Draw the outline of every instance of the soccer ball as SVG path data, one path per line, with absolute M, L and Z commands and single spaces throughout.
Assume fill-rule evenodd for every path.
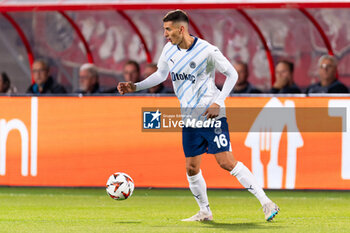
M 108 195 L 115 200 L 124 200 L 130 197 L 132 194 L 134 190 L 134 183 L 132 179 L 129 175 L 126 174 L 121 172 L 117 172 L 117 173 L 112 174 L 109 178 L 106 185 L 106 190 Z

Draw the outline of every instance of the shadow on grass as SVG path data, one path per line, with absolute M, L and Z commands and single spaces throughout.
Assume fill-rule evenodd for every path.
M 139 221 L 115 221 L 112 223 L 121 224 L 139 224 L 143 222 Z
M 278 225 L 274 225 L 274 223 L 273 222 L 269 223 L 263 223 L 259 222 L 255 223 L 254 222 L 246 223 L 224 223 L 212 221 L 205 221 L 200 223 L 207 228 L 218 229 L 224 229 L 229 231 L 256 230 L 264 230 L 262 229 L 270 230 L 274 230 L 284 228 L 284 227 Z

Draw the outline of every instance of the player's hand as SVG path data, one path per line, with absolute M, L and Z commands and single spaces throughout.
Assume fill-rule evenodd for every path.
M 130 82 L 119 82 L 117 87 L 118 91 L 121 95 L 124 95 L 126 93 L 131 93 L 136 91 L 136 87 L 134 83 Z
M 204 114 L 202 115 L 207 117 L 207 119 L 214 118 L 218 116 L 220 111 L 220 105 L 219 105 L 215 103 L 211 104 L 207 110 L 203 113 Z

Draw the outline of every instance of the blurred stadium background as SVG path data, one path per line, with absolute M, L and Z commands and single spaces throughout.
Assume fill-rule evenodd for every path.
M 348 1 L 224 1 L 180 1 L 176 4 L 172 1 L 115 1 L 76 1 L 71 0 L 23 1 L 8 0 L 0 2 L 0 7 L 2 14 L 0 25 L 1 32 L 0 45 L 1 58 L 0 62 L 1 70 L 7 72 L 20 91 L 24 92 L 31 81 L 29 52 L 33 58 L 46 57 L 52 62 L 57 79 L 70 90 L 77 88 L 78 78 L 77 68 L 84 62 L 93 62 L 100 68 L 102 85 L 115 85 L 121 78 L 121 67 L 128 59 L 134 59 L 143 66 L 148 62 L 156 62 L 165 43 L 161 19 L 168 10 L 176 8 L 183 8 L 187 10 L 191 18 L 190 32 L 209 41 L 217 46 L 232 62 L 241 60 L 249 64 L 251 82 L 261 89 L 266 90 L 270 88 L 273 77 L 273 64 L 279 59 L 289 59 L 295 63 L 295 82 L 303 89 L 317 80 L 317 60 L 323 54 L 334 54 L 340 60 L 338 70 L 340 80 L 349 86 L 349 20 Z M 18 26 L 18 31 L 11 22 L 12 19 Z M 19 30 L 23 32 L 23 39 L 19 34 Z
M 52 63 L 54 77 L 71 92 L 78 88 L 78 72 L 81 65 L 87 62 L 94 63 L 99 69 L 101 86 L 112 87 L 122 80 L 122 67 L 127 60 L 132 59 L 140 63 L 142 68 L 149 62 L 156 62 L 165 43 L 162 27 L 162 18 L 168 10 L 180 8 L 185 9 L 191 17 L 190 32 L 216 45 L 231 62 L 241 60 L 248 63 L 251 83 L 263 90 L 269 90 L 274 79 L 274 64 L 281 59 L 293 60 L 295 67 L 294 80 L 303 89 L 317 81 L 317 61 L 320 56 L 326 54 L 334 55 L 339 59 L 338 78 L 349 87 L 350 61 L 350 1 L 328 1 L 318 0 L 302 1 L 252 0 L 206 1 L 186 0 L 182 1 L 110 0 L 99 1 L 67 0 L 26 1 L 2 0 L 0 4 L 0 70 L 8 73 L 19 92 L 19 96 L 0 96 L 0 186 L 96 186 L 103 187 L 110 173 L 124 171 L 133 177 L 137 187 L 159 187 L 182 188 L 187 187 L 183 164 L 180 133 L 150 133 L 142 131 L 142 107 L 179 107 L 176 97 L 147 96 L 127 97 L 114 96 L 78 97 L 73 94 L 68 97 L 34 97 L 22 95 L 32 82 L 31 65 L 34 59 L 44 57 Z M 278 189 L 350 189 L 350 150 L 348 145 L 349 133 L 347 116 L 332 111 L 331 107 L 341 107 L 349 111 L 350 95 L 325 95 L 307 96 L 303 94 L 283 96 L 261 95 L 228 97 L 227 107 L 253 107 L 262 109 L 266 106 L 296 107 L 294 119 L 299 128 L 298 134 L 288 131 L 288 127 L 281 133 L 273 152 L 269 146 L 260 146 L 265 143 L 254 137 L 249 137 L 249 129 L 245 132 L 235 132 L 231 134 L 234 154 L 258 175 L 262 174 L 261 183 L 265 188 Z M 203 164 L 210 188 L 240 188 L 239 184 L 215 165 L 209 156 Z M 337 131 L 309 132 L 306 127 L 314 122 L 298 112 L 298 107 L 320 107 L 325 109 L 318 116 L 320 125 L 334 124 Z M 258 117 L 258 113 L 246 119 L 251 126 Z M 160 163 L 172 164 L 172 167 L 158 168 Z M 165 175 L 160 178 L 152 171 L 157 171 Z M 223 84 L 223 79 L 218 78 L 218 85 Z M 219 182 L 216 178 L 218 174 L 223 177 Z

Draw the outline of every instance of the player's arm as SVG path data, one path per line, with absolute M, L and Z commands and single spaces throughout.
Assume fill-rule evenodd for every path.
M 127 82 L 119 82 L 117 87 L 120 94 L 130 93 L 141 90 L 147 89 L 157 85 L 165 81 L 167 77 L 168 73 L 168 69 L 162 69 L 158 68 L 158 70 L 143 81 L 137 83 Z
M 162 68 L 158 66 L 158 67 L 157 71 L 149 76 L 149 77 L 142 81 L 137 83 L 135 83 L 136 89 L 136 91 L 147 89 L 158 85 L 166 80 L 169 72 L 168 69 L 164 68 Z
M 157 71 L 142 81 L 137 83 L 127 82 L 120 82 L 117 87 L 120 94 L 130 93 L 150 88 L 159 84 L 165 81 L 166 80 L 169 73 L 169 69 L 165 55 L 165 53 L 166 49 L 164 48 L 158 62 L 157 67 L 158 67 Z
M 218 116 L 220 111 L 220 108 L 224 106 L 224 102 L 226 98 L 231 92 L 234 86 L 238 79 L 238 74 L 237 72 L 229 61 L 223 55 L 217 48 L 211 53 L 211 58 L 215 64 L 216 69 L 217 69 L 226 76 L 226 79 L 219 95 L 216 99 L 213 104 L 212 103 L 203 115 L 207 115 L 207 118 L 214 118 Z
M 238 79 L 238 74 L 237 72 L 232 65 L 228 62 L 229 64 L 226 70 L 227 71 L 222 72 L 226 77 L 226 79 L 223 86 L 221 91 L 218 97 L 215 101 L 214 103 L 218 104 L 220 106 L 224 106 L 224 102 L 226 98 L 231 92 Z

